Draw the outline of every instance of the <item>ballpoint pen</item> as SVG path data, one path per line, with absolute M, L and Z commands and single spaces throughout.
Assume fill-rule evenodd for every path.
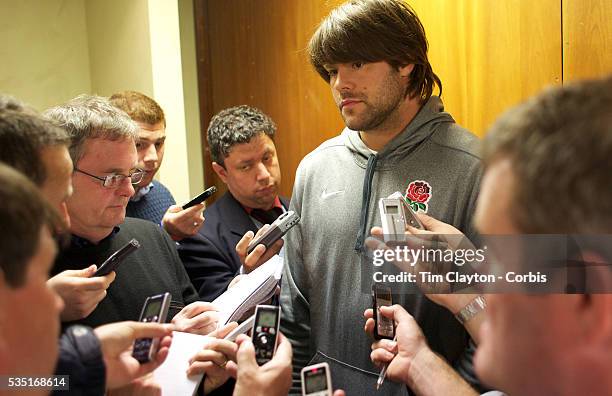
M 382 385 L 385 378 L 388 367 L 391 362 L 391 361 L 386 364 L 383 367 L 379 375 L 377 381 L 376 388 L 378 391 L 381 385 Z M 393 339 L 393 343 L 397 341 L 397 334 L 396 334 Z

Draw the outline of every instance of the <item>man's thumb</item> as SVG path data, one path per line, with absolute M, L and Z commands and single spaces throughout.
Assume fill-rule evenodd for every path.
M 419 219 L 428 231 L 429 230 L 434 230 L 436 227 L 440 222 L 434 218 L 426 214 L 422 213 L 417 213 L 417 215 Z
M 94 275 L 97 269 L 97 265 L 93 264 L 88 267 L 80 270 L 74 270 L 69 274 L 72 276 L 85 278 L 90 277 Z

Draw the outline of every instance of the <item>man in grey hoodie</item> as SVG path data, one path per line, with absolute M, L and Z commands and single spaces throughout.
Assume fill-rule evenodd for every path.
M 427 43 L 423 26 L 409 6 L 398 0 L 355 0 L 336 8 L 321 24 L 311 39 L 308 48 L 311 62 L 321 77 L 327 81 L 347 127 L 340 135 L 324 143 L 304 158 L 297 171 L 291 206 L 303 219 L 288 235 L 286 243 L 286 264 L 281 293 L 283 316 L 282 331 L 292 342 L 294 349 L 294 376 L 309 362 L 327 361 L 331 365 L 333 387 L 344 389 L 349 395 L 374 392 L 378 372 L 369 358 L 371 342 L 363 331 L 363 311 L 371 306 L 372 266 L 362 264 L 364 241 L 371 227 L 381 224 L 377 201 L 396 191 L 404 191 L 413 208 L 453 225 L 469 236 L 475 236 L 471 222 L 481 174 L 480 160 L 476 152 L 478 141 L 476 137 L 457 125 L 449 114 L 444 111 L 440 98 L 432 95 L 434 84 L 442 91 L 442 85 L 427 59 Z M 471 383 L 477 383 L 472 370 L 469 336 L 452 314 L 416 292 L 398 295 L 394 302 L 401 304 L 418 321 L 431 348 L 451 364 Z M 407 394 L 410 390 L 387 381 L 380 390 L 384 394 Z

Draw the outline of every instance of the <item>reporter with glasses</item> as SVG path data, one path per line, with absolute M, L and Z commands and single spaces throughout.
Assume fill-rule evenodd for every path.
M 64 104 L 47 110 L 45 115 L 67 131 L 71 139 L 69 151 L 73 164 L 72 183 L 74 192 L 66 201 L 67 211 L 71 221 L 69 245 L 61 250 L 52 270 L 53 274 L 68 270 L 80 270 L 102 262 L 133 238 L 140 242 L 141 248 L 126 257 L 116 271 L 116 278 L 104 293 L 104 297 L 87 317 L 63 324 L 79 323 L 93 327 L 112 322 L 127 320 L 138 320 L 142 305 L 147 297 L 166 292 L 171 292 L 172 300 L 168 317 L 175 325 L 177 330 L 206 334 L 216 328 L 216 313 L 211 304 L 197 301 L 198 295 L 191 283 L 179 258 L 174 242 L 159 226 L 143 220 L 125 217 L 127 203 L 134 192 L 134 186 L 142 180 L 144 172 L 136 167 L 138 161 L 136 152 L 137 126 L 125 113 L 111 105 L 105 97 L 82 95 Z

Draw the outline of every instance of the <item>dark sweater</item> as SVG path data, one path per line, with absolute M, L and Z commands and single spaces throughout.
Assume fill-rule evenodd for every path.
M 124 223 L 119 226 L 119 231 L 102 240 L 98 245 L 86 244 L 82 246 L 73 239 L 71 245 L 58 254 L 53 270 L 54 274 L 69 269 L 82 269 L 94 263 L 99 265 L 111 254 L 120 248 L 132 238 L 136 238 L 142 247 L 129 255 L 118 268 L 116 279 L 107 290 L 107 295 L 88 317 L 69 324 L 78 323 L 93 327 L 112 322 L 128 320 L 138 320 L 143 303 L 148 296 L 170 291 L 173 303 L 185 305 L 198 300 L 198 295 L 190 281 L 178 256 L 175 244 L 161 228 L 147 221 L 127 217 Z M 172 318 L 180 309 L 175 309 L 171 306 L 168 319 Z
M 168 208 L 176 203 L 170 191 L 162 184 L 156 180 L 153 180 L 153 186 L 149 192 L 143 196 L 137 201 L 129 201 L 126 210 L 126 216 L 148 220 L 158 224 L 160 224 L 163 217 Z

